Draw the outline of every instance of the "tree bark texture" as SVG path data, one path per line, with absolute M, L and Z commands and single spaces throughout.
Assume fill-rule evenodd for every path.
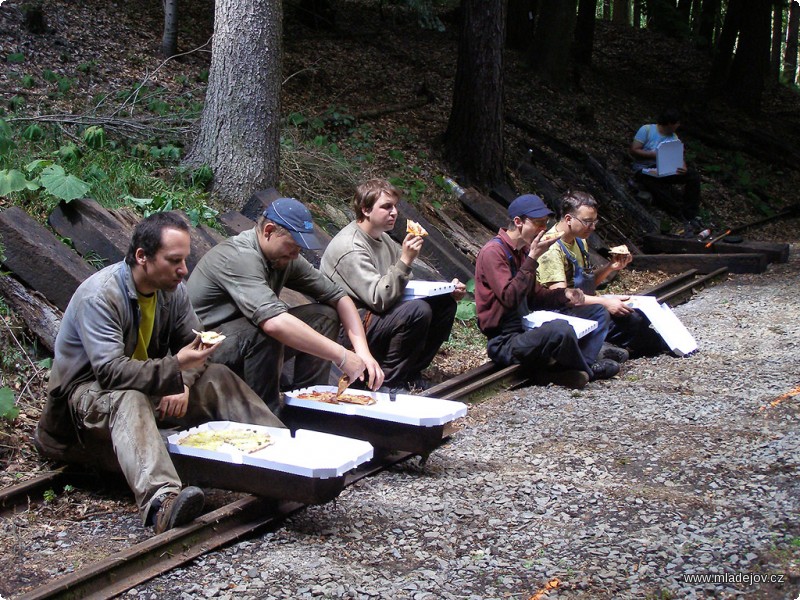
M 479 185 L 490 188 L 504 181 L 503 102 L 503 50 L 505 27 L 505 2 L 501 0 L 462 0 L 462 21 L 452 107 L 444 140 L 446 157 L 456 172 L 462 176 L 468 185 Z
M 519 50 L 527 49 L 533 38 L 535 18 L 538 8 L 538 0 L 508 0 L 507 10 L 506 31 L 506 44 L 508 48 Z
M 793 0 L 790 2 L 789 15 L 786 37 L 786 45 L 784 55 L 784 69 L 785 79 L 788 84 L 794 84 L 797 80 L 798 48 L 798 30 L 800 26 L 800 3 Z
M 703 0 L 699 18 L 699 23 L 697 33 L 697 45 L 701 48 L 711 48 L 714 41 L 714 35 L 715 25 L 719 11 L 719 0 Z
M 603 20 L 610 20 L 611 18 L 611 0 L 602 0 L 603 4 L 602 3 L 603 11 Z
M 688 26 L 690 25 L 691 17 L 691 10 L 692 0 L 678 0 L 677 11 L 682 21 Z
M 164 27 L 161 46 L 161 53 L 164 58 L 169 58 L 177 53 L 177 35 L 178 17 L 177 0 L 162 0 L 164 15 Z
M 772 30 L 772 41 L 770 59 L 770 80 L 774 83 L 778 83 L 780 78 L 781 62 L 781 49 L 783 38 L 784 9 L 785 7 L 782 1 L 778 1 L 773 7 Z
M 771 12 L 772 0 L 749 0 L 742 16 L 739 38 L 736 51 L 725 86 L 728 101 L 752 114 L 757 114 L 760 110 L 765 81 L 769 73 Z
M 573 47 L 574 53 L 574 59 L 578 65 L 585 66 L 590 66 L 593 49 L 596 16 L 597 0 L 579 0 L 577 17 L 575 27 Z
M 630 0 L 614 0 L 613 7 L 613 16 L 612 18 L 614 23 L 623 24 L 629 24 L 629 10 Z
M 571 70 L 570 66 L 572 46 L 564 40 L 573 40 L 576 17 L 576 0 L 540 0 L 540 8 L 536 26 L 536 30 L 529 58 L 532 68 L 544 79 L 551 82 L 557 86 L 565 87 L 569 80 Z
M 193 166 L 207 164 L 213 169 L 215 190 L 227 208 L 240 208 L 255 190 L 278 186 L 279 167 L 282 6 L 280 0 L 217 0 L 215 4 L 214 30 L 209 81 L 199 135 L 186 162 Z
M 633 0 L 633 28 L 637 29 L 641 28 L 642 10 L 642 4 L 643 0 Z
M 744 0 L 729 0 L 722 28 L 718 40 L 712 65 L 709 84 L 711 89 L 716 92 L 727 78 L 733 58 L 733 51 L 739 32 L 744 6 Z

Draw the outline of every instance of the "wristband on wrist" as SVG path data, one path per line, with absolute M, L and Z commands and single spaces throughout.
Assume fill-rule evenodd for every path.
M 342 370 L 347 358 L 347 351 L 344 347 L 343 350 L 343 355 L 341 360 L 337 367 L 340 370 Z

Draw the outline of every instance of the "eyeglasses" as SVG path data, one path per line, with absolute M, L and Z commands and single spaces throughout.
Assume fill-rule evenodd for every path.
M 570 214 L 569 216 L 570 216 L 575 219 L 582 223 L 583 225 L 590 228 L 592 227 L 596 227 L 599 223 L 599 219 L 589 220 L 585 220 L 575 215 Z

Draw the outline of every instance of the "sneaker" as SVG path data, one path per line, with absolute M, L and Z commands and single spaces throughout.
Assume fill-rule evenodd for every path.
M 571 389 L 582 389 L 589 383 L 589 374 L 580 370 L 566 370 L 554 371 L 549 370 L 537 372 L 533 378 L 535 384 L 544 386 L 552 384 Z
M 598 360 L 609 359 L 621 364 L 630 358 L 629 352 L 622 348 L 613 345 L 609 343 L 603 343 L 602 347 L 598 355 Z
M 591 376 L 592 381 L 603 379 L 608 379 L 614 376 L 619 372 L 620 368 L 618 363 L 610 359 L 599 359 L 598 361 L 591 365 L 592 377 Z
M 155 534 L 159 534 L 178 526 L 183 525 L 193 520 L 201 514 L 204 504 L 204 494 L 200 488 L 193 486 L 188 486 L 178 494 L 168 492 L 160 497 L 161 505 L 155 516 L 154 523 Z

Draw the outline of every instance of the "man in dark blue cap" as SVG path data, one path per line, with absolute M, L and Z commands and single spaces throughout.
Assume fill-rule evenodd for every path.
M 187 284 L 192 303 L 204 326 L 227 336 L 214 355 L 214 360 L 225 364 L 242 377 L 262 398 L 274 413 L 280 412 L 280 390 L 328 383 L 330 364 L 334 364 L 353 381 L 366 378 L 369 389 L 377 389 L 383 383 L 383 372 L 369 350 L 361 320 L 353 302 L 342 289 L 322 274 L 300 255 L 301 248 L 318 249 L 321 245 L 314 233 L 312 216 L 303 204 L 292 198 L 279 198 L 267 207 L 254 228 L 228 239 L 205 254 L 192 273 Z M 284 287 L 300 292 L 317 302 L 290 308 L 278 297 Z M 352 345 L 352 352 L 336 342 L 340 321 Z M 284 361 L 295 357 L 293 373 L 281 373 Z
M 618 364 L 609 360 L 596 360 L 609 326 L 608 312 L 595 306 L 583 306 L 584 296 L 581 290 L 567 288 L 548 290 L 537 283 L 536 274 L 539 258 L 558 238 L 544 239 L 548 219 L 553 213 L 537 195 L 527 194 L 517 198 L 509 205 L 508 212 L 511 222 L 508 228 L 501 228 L 496 236 L 481 248 L 476 262 L 475 295 L 479 328 L 488 338 L 487 352 L 490 358 L 500 365 L 522 364 L 541 383 L 555 383 L 573 388 L 583 388 L 590 380 L 610 378 L 620 370 Z M 529 330 L 523 325 L 523 317 L 534 310 L 567 308 L 574 307 L 573 315 L 599 322 L 597 328 L 579 340 L 575 331 L 566 320 L 550 321 Z

